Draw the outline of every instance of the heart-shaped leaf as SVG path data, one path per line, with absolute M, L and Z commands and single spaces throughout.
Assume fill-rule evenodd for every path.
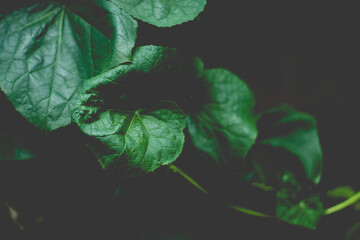
M 46 2 L 12 12 L 3 18 L 0 23 L 0 87 L 18 111 L 33 124 L 42 129 L 49 131 L 68 125 L 71 121 L 71 112 L 84 80 L 125 62 L 131 61 L 131 50 L 135 43 L 137 24 L 133 18 L 107 1 L 99 1 L 96 3 L 104 8 L 92 6 L 90 2 L 80 4 L 74 3 L 63 5 Z
M 121 65 L 117 67 L 86 81 L 83 93 L 79 99 L 79 105 L 74 112 L 74 119 L 82 131 L 88 136 L 87 143 L 92 152 L 97 156 L 98 160 L 104 169 L 111 169 L 120 172 L 125 176 L 138 172 L 145 172 L 152 171 L 161 166 L 175 161 L 182 151 L 184 140 L 183 130 L 186 124 L 185 114 L 180 110 L 174 102 L 158 99 L 150 95 L 145 95 L 141 92 L 151 92 L 151 83 L 148 88 L 142 89 L 143 78 L 148 74 L 160 72 L 163 68 L 168 69 L 167 63 L 174 50 L 152 46 L 144 46 L 137 49 L 134 54 L 132 63 Z M 149 81 L 156 82 L 156 78 L 150 78 Z M 137 101 L 138 97 L 142 101 Z

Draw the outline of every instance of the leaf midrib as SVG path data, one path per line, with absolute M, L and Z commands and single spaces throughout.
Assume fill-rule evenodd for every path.
M 134 111 L 131 121 L 128 127 L 125 132 L 124 137 L 124 146 L 122 150 L 119 154 L 120 157 L 124 152 L 127 147 L 127 143 L 126 139 L 132 125 L 136 117 L 140 120 L 141 123 L 144 127 L 148 133 L 149 138 L 150 136 L 151 135 L 149 130 L 146 126 L 141 117 L 139 113 L 139 111 Z M 145 158 L 145 156 L 148 150 L 149 145 L 149 141 L 147 141 L 146 148 L 138 166 L 142 164 Z
M 149 143 L 150 135 L 151 135 L 149 130 L 146 126 L 138 112 L 137 110 L 135 113 L 138 117 L 141 123 L 144 127 L 146 130 L 148 134 L 148 139 L 147 141 L 145 150 L 141 160 L 140 161 L 140 162 L 141 163 L 137 164 L 141 166 L 145 158 L 145 156 L 147 152 L 149 147 Z
M 61 49 L 63 33 L 64 24 L 65 16 L 65 5 L 62 5 L 61 8 L 62 8 L 60 18 L 59 33 L 58 40 L 58 44 L 55 59 L 54 66 L 55 68 L 53 72 L 52 78 L 51 78 L 49 98 L 46 113 L 46 124 L 48 124 L 48 115 L 51 102 L 54 84 L 55 77 L 56 73 L 58 57 L 59 57 L 59 53 Z

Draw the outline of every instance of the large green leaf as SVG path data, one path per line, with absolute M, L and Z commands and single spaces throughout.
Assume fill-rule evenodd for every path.
M 203 11 L 206 4 L 206 0 L 110 0 L 133 16 L 141 20 L 159 27 L 168 27 L 186 22 L 194 19 L 199 13 Z
M 96 3 L 109 11 L 93 6 L 88 2 L 79 2 L 84 5 L 60 5 L 56 3 L 41 3 L 28 8 L 19 9 L 6 16 L 0 21 L 0 87 L 18 111 L 33 124 L 45 130 L 50 131 L 60 127 L 68 125 L 71 121 L 71 110 L 75 102 L 84 79 L 87 79 L 117 65 L 131 60 L 131 50 L 135 43 L 137 24 L 135 20 L 112 4 L 106 1 L 98 1 Z
M 173 49 L 169 49 L 152 46 L 145 46 L 137 49 L 134 54 L 132 63 L 121 65 L 117 67 L 86 81 L 83 93 L 79 99 L 79 105 L 74 112 L 74 120 L 85 134 L 89 136 L 88 145 L 92 152 L 97 156 L 98 160 L 105 169 L 109 168 L 120 172 L 124 175 L 140 172 L 152 171 L 162 165 L 169 164 L 177 159 L 182 150 L 184 142 L 183 130 L 186 124 L 185 114 L 173 102 L 159 99 L 157 95 L 152 96 L 152 90 L 158 88 L 157 83 L 156 73 L 169 68 L 167 63 L 171 57 L 175 53 Z M 154 87 L 150 83 L 154 81 Z M 150 78 L 145 77 L 150 74 Z
M 288 105 L 281 105 L 281 106 L 270 109 L 259 115 L 258 125 L 259 131 L 259 143 L 271 146 L 285 149 L 296 156 L 301 162 L 307 177 L 317 183 L 320 181 L 322 168 L 322 151 L 316 125 L 316 120 L 311 115 L 297 111 Z
M 253 114 L 254 98 L 252 93 L 245 82 L 229 71 L 224 69 L 211 69 L 205 71 L 202 79 L 205 90 L 201 93 L 204 97 L 197 109 L 189 114 L 188 121 L 188 129 L 193 143 L 196 147 L 214 160 L 218 164 L 245 157 L 248 152 L 255 141 L 257 134 L 256 122 Z

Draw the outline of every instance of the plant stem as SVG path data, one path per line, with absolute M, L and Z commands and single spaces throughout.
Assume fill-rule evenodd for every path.
M 329 208 L 324 211 L 324 215 L 329 215 L 336 212 L 341 210 L 355 203 L 360 200 L 360 190 L 359 192 L 355 194 L 346 200 L 334 206 Z M 209 195 L 209 192 L 205 189 L 198 183 L 192 178 L 184 172 L 178 167 L 173 164 L 170 164 L 169 167 L 172 171 L 178 173 L 185 179 L 199 190 L 205 194 L 205 195 Z M 227 204 L 228 206 L 237 211 L 250 215 L 260 217 L 268 218 L 272 217 L 272 216 L 259 212 L 249 209 L 241 207 L 235 205 Z
M 360 198 L 360 191 L 349 198 L 342 202 L 334 206 L 329 208 L 324 211 L 324 215 L 328 215 L 334 213 L 343 209 L 357 202 Z
M 172 164 L 170 164 L 169 167 L 173 172 L 177 172 L 178 173 L 194 186 L 206 195 L 209 195 L 208 191 L 204 189 L 204 188 L 188 175 L 181 170 L 181 169 L 176 166 Z
M 184 172 L 178 167 L 173 164 L 170 164 L 169 167 L 172 171 L 178 173 L 185 179 L 194 186 L 206 195 L 209 195 L 209 192 L 205 189 L 192 178 Z M 250 215 L 259 217 L 263 217 L 267 218 L 272 217 L 272 216 L 262 213 L 256 211 L 241 207 L 229 204 L 227 204 L 228 206 L 237 211 Z
M 257 216 L 258 217 L 271 218 L 272 216 L 259 212 L 245 208 L 229 204 L 228 205 L 235 210 L 245 213 L 249 215 Z

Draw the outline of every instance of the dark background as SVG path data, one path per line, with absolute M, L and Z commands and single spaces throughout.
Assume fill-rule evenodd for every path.
M 229 1 L 213 1 L 209 0 L 203 13 L 195 20 L 169 29 L 152 27 L 146 24 L 140 24 L 138 34 L 138 44 L 155 44 L 177 48 L 188 53 L 202 58 L 206 68 L 222 67 L 228 69 L 245 80 L 256 96 L 256 111 L 260 111 L 280 103 L 288 102 L 299 110 L 310 113 L 317 118 L 321 142 L 324 149 L 324 177 L 322 183 L 329 186 L 347 183 L 359 188 L 360 183 L 356 168 L 357 158 L 357 136 L 359 132 L 357 98 L 358 93 L 357 82 L 359 78 L 359 50 L 358 17 L 354 6 L 336 3 L 321 4 L 316 2 L 307 3 L 301 2 Z
M 329 186 L 348 183 L 360 188 L 360 183 L 356 168 L 359 127 L 359 117 L 357 103 L 359 72 L 359 19 L 354 6 L 337 2 L 322 4 L 317 1 L 309 3 L 302 2 L 254 1 L 220 1 L 210 0 L 201 14 L 195 20 L 169 29 L 152 27 L 146 24 L 139 24 L 137 45 L 150 44 L 175 47 L 187 53 L 201 57 L 205 64 L 205 68 L 222 67 L 228 69 L 245 80 L 256 96 L 256 111 L 260 111 L 280 103 L 287 102 L 302 111 L 308 112 L 317 118 L 321 142 L 324 149 L 324 177 L 322 183 Z
M 245 80 L 256 96 L 256 112 L 284 102 L 289 103 L 299 110 L 312 114 L 317 120 L 321 144 L 323 148 L 324 158 L 323 177 L 319 187 L 324 192 L 337 186 L 350 185 L 356 190 L 360 189 L 360 176 L 358 170 L 359 117 L 357 104 L 359 71 L 359 23 L 355 7 L 338 1 L 333 4 L 295 2 L 210 0 L 201 14 L 193 21 L 170 28 L 158 28 L 139 22 L 137 45 L 153 44 L 177 48 L 183 52 L 201 57 L 206 68 L 221 67 L 228 69 Z M 165 201 L 156 202 L 152 205 L 146 202 L 157 194 L 150 192 L 138 193 L 138 208 L 119 209 L 114 213 L 110 203 L 106 202 L 97 195 L 104 191 L 102 183 L 89 172 L 83 171 L 81 163 L 74 166 L 65 184 L 54 179 L 62 178 L 62 172 L 68 171 L 65 164 L 60 167 L 49 163 L 47 171 L 39 171 L 39 166 L 31 164 L 16 170 L 17 175 L 12 175 L 10 180 L 29 191 L 16 196 L 23 199 L 30 199 L 23 208 L 28 209 L 39 209 L 49 215 L 47 208 L 51 209 L 50 224 L 45 226 L 47 232 L 44 236 L 52 236 L 49 231 L 67 239 L 73 239 L 68 229 L 74 229 L 80 238 L 91 237 L 92 229 L 101 228 L 105 233 L 107 228 L 117 228 L 116 224 L 127 221 L 125 236 L 134 236 L 132 231 L 136 231 L 137 223 L 144 225 L 162 218 L 159 222 L 159 230 L 167 229 L 167 233 L 158 239 L 169 239 L 171 235 L 186 236 L 182 231 L 171 227 L 178 225 L 191 230 L 193 239 L 263 239 L 270 236 L 279 239 L 321 239 L 325 237 L 329 239 L 345 239 L 344 234 L 360 219 L 357 213 L 351 209 L 346 209 L 341 212 L 325 218 L 316 232 L 268 220 L 241 215 L 208 200 L 189 185 L 175 175 L 164 181 L 176 182 Z M 151 188 L 151 184 L 159 184 L 158 192 L 169 188 L 158 178 L 151 178 L 146 187 Z M 50 188 L 43 182 L 50 178 L 57 183 Z M 25 176 L 32 181 L 24 185 L 19 179 Z M 100 179 L 96 166 L 87 165 Z M 31 188 L 40 185 L 35 189 L 41 196 L 35 198 Z M 127 209 L 124 219 L 115 215 Z M 59 193 L 68 187 L 67 195 L 59 197 Z M 53 197 L 44 198 L 44 192 L 50 192 Z M 82 174 L 82 179 L 74 184 L 73 180 Z M 135 190 L 143 181 L 139 183 L 132 183 Z M 147 239 L 145 230 L 141 239 Z M 1 173 L 5 175 L 6 170 L 2 168 Z M 139 220 L 144 214 L 148 217 Z M 63 152 L 58 158 L 66 156 Z M 110 221 L 111 217 L 119 221 Z M 85 203 L 87 198 L 93 200 Z M 35 178 L 33 172 L 39 174 Z M 46 205 L 46 209 L 42 208 L 42 204 Z M 35 236 L 37 232 L 29 232 Z M 128 193 L 132 191 L 130 186 Z
M 196 20 L 170 29 L 158 29 L 140 24 L 139 31 L 139 43 L 151 43 L 178 48 L 190 54 L 197 55 L 203 59 L 206 68 L 221 67 L 227 68 L 246 81 L 255 94 L 257 112 L 284 102 L 289 103 L 299 110 L 312 114 L 317 120 L 319 133 L 324 156 L 323 176 L 320 186 L 323 191 L 342 185 L 349 185 L 356 189 L 360 189 L 360 180 L 358 168 L 359 120 L 358 96 L 359 66 L 359 19 L 354 6 L 337 1 L 322 3 L 318 1 L 307 2 L 301 1 L 282 2 L 276 1 L 213 1 L 209 0 L 205 10 Z M 357 214 L 345 209 L 343 213 L 335 214 L 326 218 L 320 225 L 317 234 L 306 235 L 307 238 L 319 239 L 325 237 L 332 239 L 342 239 L 345 233 L 359 218 Z M 143 41 L 141 35 L 142 31 L 146 33 Z M 269 232 L 264 229 L 264 238 Z M 294 230 L 292 237 L 299 233 Z

